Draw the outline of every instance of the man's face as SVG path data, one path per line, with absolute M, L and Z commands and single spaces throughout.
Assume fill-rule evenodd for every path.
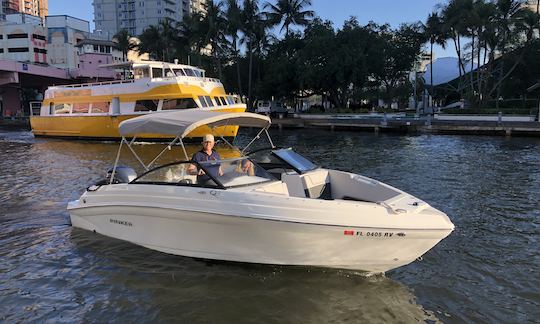
M 204 150 L 212 150 L 214 146 L 214 141 L 205 141 L 204 140 L 203 145 Z

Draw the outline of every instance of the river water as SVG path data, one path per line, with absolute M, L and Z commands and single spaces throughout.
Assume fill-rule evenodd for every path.
M 540 231 L 540 139 L 518 138 L 431 135 L 409 136 L 312 130 L 273 132 L 274 141 L 281 146 L 292 146 L 322 166 L 353 171 L 382 181 L 411 193 L 447 213 L 456 226 L 455 231 L 416 262 L 381 275 L 367 277 L 356 272 L 304 267 L 289 267 L 204 261 L 161 253 L 71 227 L 66 207 L 68 201 L 78 198 L 85 187 L 102 178 L 108 166 L 112 164 L 118 144 L 33 138 L 30 132 L 0 131 L 0 322 L 167 322 L 244 323 L 437 322 L 538 322 L 540 317 L 539 235 Z M 245 143 L 248 137 L 242 134 L 237 141 Z

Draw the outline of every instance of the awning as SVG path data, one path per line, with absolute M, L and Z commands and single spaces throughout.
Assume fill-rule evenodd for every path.
M 198 127 L 205 125 L 212 127 L 232 125 L 262 128 L 267 127 L 271 122 L 270 118 L 266 116 L 248 112 L 235 113 L 211 111 L 196 109 L 181 110 L 161 112 L 155 112 L 126 120 L 119 124 L 119 131 L 122 136 L 141 134 L 152 134 L 175 135 L 183 138 Z

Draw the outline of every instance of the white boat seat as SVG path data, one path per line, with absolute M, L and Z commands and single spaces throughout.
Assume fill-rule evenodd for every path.
M 318 199 L 325 199 L 330 200 L 332 198 L 330 182 L 330 178 L 327 170 L 320 169 L 300 175 L 294 172 L 282 173 L 282 181 L 287 184 L 288 191 L 290 196 L 299 197 Z
M 302 175 L 303 184 L 306 197 L 310 198 L 321 199 L 325 199 L 327 200 L 332 199 L 330 181 L 329 174 L 327 170 L 320 169 L 318 170 L 312 171 L 306 174 Z

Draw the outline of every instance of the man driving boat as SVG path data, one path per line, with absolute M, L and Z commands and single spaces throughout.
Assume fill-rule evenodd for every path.
M 213 149 L 215 144 L 214 136 L 212 134 L 208 134 L 203 137 L 202 145 L 202 149 L 194 154 L 191 160 L 197 162 L 202 163 L 211 162 L 205 165 L 205 167 L 210 174 L 212 176 L 216 178 L 219 176 L 223 175 L 223 171 L 219 162 L 221 158 L 219 153 Z M 197 174 L 197 183 L 204 183 L 212 179 L 207 174 L 195 164 L 191 164 L 188 169 L 188 172 L 192 174 Z

